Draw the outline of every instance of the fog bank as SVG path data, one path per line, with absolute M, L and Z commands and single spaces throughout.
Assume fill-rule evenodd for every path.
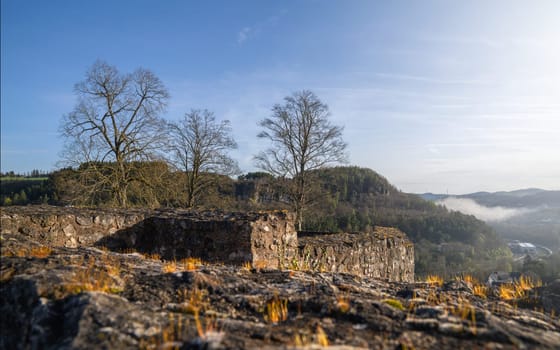
M 478 204 L 476 201 L 466 198 L 449 197 L 442 200 L 437 201 L 436 204 L 445 206 L 447 209 L 458 211 L 465 214 L 473 215 L 479 219 L 485 221 L 490 221 L 497 222 L 506 220 L 515 216 L 523 214 L 529 211 L 529 209 L 521 208 L 510 208 L 498 206 L 494 207 L 489 207 Z

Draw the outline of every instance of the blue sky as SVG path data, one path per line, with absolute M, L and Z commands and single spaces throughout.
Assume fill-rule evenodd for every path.
M 170 90 L 171 98 L 164 118 L 175 121 L 192 108 L 208 108 L 220 119 L 230 119 L 239 148 L 232 154 L 244 172 L 255 170 L 251 157 L 269 145 L 257 138 L 258 121 L 270 115 L 271 107 L 296 90 L 311 89 L 330 107 L 332 123 L 343 125 L 351 164 L 375 169 L 403 191 L 465 193 L 483 190 L 493 191 L 535 187 L 560 190 L 560 1 L 309 1 L 69 1 L 1 0 L 1 171 L 55 170 L 63 142 L 57 132 L 61 116 L 71 111 L 76 101 L 73 89 L 96 59 L 103 59 L 126 73 L 140 66 L 152 70 Z

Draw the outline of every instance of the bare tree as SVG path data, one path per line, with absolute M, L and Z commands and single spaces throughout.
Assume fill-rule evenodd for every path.
M 271 117 L 263 120 L 258 124 L 265 130 L 258 134 L 258 138 L 265 138 L 271 140 L 272 146 L 255 157 L 257 166 L 262 169 L 282 178 L 286 177 L 292 180 L 291 198 L 297 217 L 298 229 L 302 229 L 305 208 L 308 201 L 307 194 L 310 187 L 308 182 L 311 171 L 321 168 L 333 163 L 346 162 L 346 144 L 342 139 L 342 127 L 331 125 L 328 119 L 329 115 L 328 106 L 322 102 L 310 91 L 305 90 L 286 97 L 283 105 L 278 104 L 273 107 Z
M 72 112 L 64 116 L 61 123 L 60 132 L 65 141 L 65 148 L 62 154 L 66 165 L 88 164 L 87 168 L 95 180 L 87 187 L 92 194 L 101 189 L 109 189 L 117 205 L 124 207 L 128 205 L 127 189 L 132 182 L 139 181 L 136 162 L 153 160 L 161 140 L 163 139 L 165 123 L 159 119 L 159 114 L 164 111 L 169 95 L 162 82 L 150 71 L 140 68 L 129 74 L 122 74 L 114 67 L 102 61 L 96 61 L 86 74 L 85 80 L 76 84 L 74 88 L 78 101 Z
M 184 172 L 186 177 L 186 206 L 190 208 L 197 205 L 201 194 L 216 179 L 212 174 L 231 175 L 237 173 L 238 169 L 237 163 L 228 155 L 228 151 L 234 149 L 238 146 L 231 135 L 232 131 L 228 120 L 217 122 L 213 113 L 207 110 L 193 110 L 187 114 L 177 123 L 170 123 L 171 162 Z

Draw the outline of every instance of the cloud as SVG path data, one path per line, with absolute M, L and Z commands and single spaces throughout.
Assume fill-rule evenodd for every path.
M 503 48 L 506 44 L 503 40 L 499 40 L 495 38 L 491 38 L 482 36 L 440 36 L 431 34 L 429 35 L 422 35 L 419 39 L 426 42 L 430 42 L 446 44 L 466 45 L 481 46 L 498 49 Z
M 503 221 L 528 212 L 531 210 L 524 208 L 510 208 L 498 206 L 494 207 L 487 207 L 479 204 L 474 200 L 466 198 L 448 197 L 435 203 L 441 205 L 451 210 L 458 211 L 465 214 L 472 215 L 483 221 Z
M 251 28 L 249 27 L 245 27 L 238 32 L 237 40 L 238 44 L 243 44 L 248 38 L 251 31 Z
M 488 80 L 466 79 L 440 79 L 424 76 L 403 74 L 383 73 L 376 73 L 376 76 L 382 78 L 399 80 L 406 81 L 412 81 L 429 83 L 440 84 L 465 85 L 489 85 L 495 82 Z
M 254 25 L 243 27 L 237 34 L 237 44 L 241 45 L 251 38 L 258 36 L 262 32 L 270 29 L 278 25 L 278 23 L 282 16 L 284 16 L 287 12 L 286 10 L 282 10 L 278 15 L 274 15 L 269 17 L 262 21 L 252 24 Z

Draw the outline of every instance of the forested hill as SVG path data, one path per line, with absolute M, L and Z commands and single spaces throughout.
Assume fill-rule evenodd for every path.
M 383 177 L 370 169 L 354 167 L 335 167 L 317 171 L 315 175 L 323 191 L 323 198 L 319 197 L 312 209 L 313 215 L 309 215 L 306 227 L 311 230 L 326 231 L 363 231 L 374 225 L 396 226 L 407 233 L 415 241 L 424 239 L 437 243 L 456 241 L 479 245 L 496 244 L 496 238 L 491 228 L 472 216 L 449 211 L 443 207 L 423 199 L 417 195 L 405 193 L 398 190 Z
M 366 231 L 376 225 L 397 227 L 406 233 L 415 242 L 416 258 L 416 273 L 421 276 L 431 273 L 436 273 L 448 276 L 461 273 L 472 273 L 484 279 L 491 270 L 511 270 L 511 253 L 492 228 L 473 216 L 447 210 L 414 194 L 403 193 L 390 184 L 384 177 L 369 169 L 354 167 L 334 167 L 315 172 L 316 180 L 320 190 L 307 216 L 306 229 L 320 231 Z

